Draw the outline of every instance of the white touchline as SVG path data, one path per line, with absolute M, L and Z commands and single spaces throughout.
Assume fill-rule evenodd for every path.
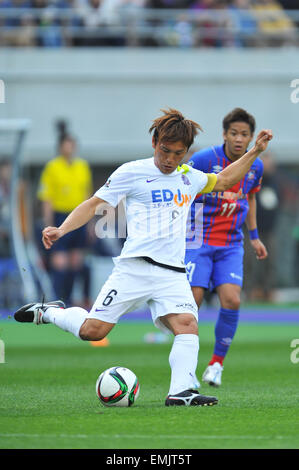
M 112 438 L 121 439 L 126 438 L 159 439 L 165 438 L 170 439 L 180 439 L 184 438 L 191 439 L 203 439 L 207 440 L 220 439 L 228 439 L 235 440 L 239 439 L 244 440 L 256 440 L 289 439 L 290 436 L 282 436 L 278 435 L 272 436 L 271 435 L 267 436 L 241 435 L 195 435 L 190 436 L 186 435 L 145 435 L 117 434 L 113 435 L 109 434 L 92 434 L 88 435 L 84 434 L 36 434 L 14 433 L 0 433 L 0 438 L 46 438 L 72 438 L 76 439 L 81 438 L 85 439 L 96 438 Z

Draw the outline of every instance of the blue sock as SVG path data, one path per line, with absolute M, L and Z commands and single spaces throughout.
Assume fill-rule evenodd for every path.
M 215 340 L 214 354 L 218 356 L 225 357 L 228 351 L 236 331 L 238 325 L 239 315 L 239 310 L 233 310 L 221 308 L 219 312 L 218 318 L 215 327 Z

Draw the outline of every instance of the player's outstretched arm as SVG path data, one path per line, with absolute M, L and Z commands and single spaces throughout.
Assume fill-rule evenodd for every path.
M 107 204 L 106 201 L 94 196 L 89 199 L 85 201 L 78 206 L 70 213 L 62 224 L 58 227 L 53 227 L 49 226 L 44 229 L 42 233 L 42 240 L 44 245 L 46 249 L 50 249 L 52 247 L 53 243 L 66 234 L 81 227 L 91 220 L 95 214 L 96 209 L 99 204 L 103 203 Z
M 260 154 L 265 151 L 267 147 L 269 142 L 273 136 L 271 130 L 261 130 L 258 135 L 254 146 L 249 151 L 236 161 L 221 171 L 217 176 L 217 181 L 213 191 L 217 192 L 222 191 L 229 189 L 241 180 L 250 169 L 253 163 Z

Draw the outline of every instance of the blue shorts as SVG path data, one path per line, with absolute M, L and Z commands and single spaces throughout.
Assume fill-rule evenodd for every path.
M 199 249 L 186 249 L 185 261 L 187 274 L 190 285 L 195 287 L 196 286 L 208 289 L 213 290 L 218 286 L 225 283 L 237 284 L 242 287 L 243 281 L 243 261 L 244 249 L 242 245 L 237 246 L 225 247 L 212 246 L 203 244 Z
M 54 243 L 51 249 L 53 253 L 53 251 L 69 251 L 79 249 L 84 249 L 86 246 L 87 237 L 86 234 L 86 226 L 80 227 L 80 228 L 68 233 Z M 57 227 L 61 225 L 68 215 L 67 213 L 54 212 L 54 226 Z

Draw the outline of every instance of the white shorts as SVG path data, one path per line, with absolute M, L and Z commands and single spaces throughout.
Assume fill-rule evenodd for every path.
M 151 264 L 141 258 L 124 258 L 118 260 L 110 276 L 103 286 L 87 318 L 98 319 L 110 323 L 117 323 L 120 317 L 126 313 L 136 310 L 142 304 L 147 303 L 149 307 L 153 321 L 156 327 L 165 332 L 169 333 L 169 329 L 160 321 L 160 317 L 172 313 L 190 313 L 198 320 L 198 309 L 194 299 L 190 285 L 185 274 Z

